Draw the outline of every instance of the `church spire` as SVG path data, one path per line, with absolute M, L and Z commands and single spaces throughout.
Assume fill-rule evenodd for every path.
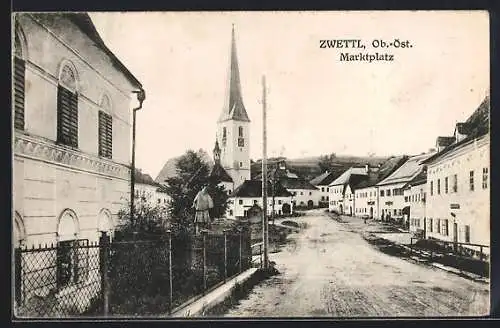
M 234 25 L 233 23 L 232 30 L 231 48 L 230 57 L 230 62 L 228 74 L 228 79 L 226 89 L 225 103 L 218 122 L 229 120 L 244 121 L 249 122 L 250 120 L 243 103 L 238 62 L 236 48 Z

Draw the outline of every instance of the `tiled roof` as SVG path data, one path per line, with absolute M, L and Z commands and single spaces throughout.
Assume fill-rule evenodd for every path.
M 231 197 L 262 197 L 262 180 L 247 180 L 241 185 L 235 189 L 231 195 Z M 293 195 L 287 190 L 279 183 L 276 183 L 274 190 L 275 197 L 288 197 Z M 268 196 L 272 196 L 272 186 L 270 182 L 268 182 Z
M 418 174 L 410 181 L 403 187 L 403 189 L 408 187 L 413 186 L 424 184 L 427 182 L 427 174 L 425 170 L 423 170 Z
M 469 143 L 470 141 L 483 136 L 489 133 L 490 98 L 486 97 L 483 101 L 470 117 L 466 121 L 470 129 L 468 136 L 459 142 L 453 143 L 448 146 L 441 151 L 426 159 L 423 163 L 426 164 L 431 162 L 449 153 L 454 150 L 459 149 Z
M 336 179 L 333 182 L 329 184 L 330 186 L 339 185 L 344 185 L 348 184 L 352 176 L 358 175 L 362 175 L 366 176 L 367 174 L 366 169 L 364 168 L 351 167 L 343 173 Z
M 323 185 L 324 186 L 328 185 L 332 182 L 337 178 L 339 177 L 339 174 L 334 172 L 329 172 L 327 171 L 322 174 L 318 176 L 311 180 L 310 181 L 311 184 L 317 186 Z
M 284 187 L 289 190 L 294 189 L 316 190 L 319 189 L 307 181 L 303 179 L 299 178 L 290 178 L 286 177 L 279 180 L 280 182 L 283 186 Z
M 213 179 L 224 182 L 233 182 L 233 180 L 231 177 L 223 167 L 218 163 L 217 163 L 213 166 L 212 170 L 209 175 L 211 179 Z
M 79 29 L 83 32 L 110 58 L 113 65 L 123 73 L 132 84 L 139 88 L 143 87 L 137 79 L 128 69 L 105 44 L 101 38 L 94 25 L 90 17 L 87 13 L 59 13 L 56 15 L 63 15 L 67 17 L 77 25 Z
M 471 132 L 472 128 L 469 124 L 465 123 L 461 122 L 463 123 L 456 123 L 456 129 L 458 132 L 459 133 L 465 135 L 469 135 Z
M 440 135 L 437 139 L 436 144 L 437 142 L 437 146 L 444 147 L 446 147 L 453 143 L 455 141 L 455 137 L 441 136 Z
M 401 183 L 406 183 L 410 181 L 423 169 L 422 162 L 423 161 L 428 158 L 433 154 L 431 153 L 422 154 L 410 157 L 406 162 L 386 178 L 376 184 L 378 185 L 383 185 Z
M 177 163 L 181 156 L 179 156 L 170 159 L 166 161 L 163 167 L 156 177 L 155 181 L 159 183 L 165 183 L 165 180 L 178 176 L 177 167 Z M 212 159 L 207 153 L 203 153 L 202 155 L 202 159 L 208 164 L 210 170 L 213 167 L 214 163 Z

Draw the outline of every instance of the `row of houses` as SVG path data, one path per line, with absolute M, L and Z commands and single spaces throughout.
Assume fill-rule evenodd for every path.
M 488 95 L 465 123 L 457 123 L 452 136 L 438 136 L 434 150 L 414 156 L 393 157 L 377 167 L 351 167 L 334 180 L 321 186 L 329 192 L 329 211 L 356 216 L 364 216 L 384 221 L 398 221 L 405 224 L 412 231 L 422 230 L 426 237 L 449 241 L 489 245 L 490 194 L 489 189 L 490 156 L 489 113 L 490 105 Z M 332 176 L 328 172 L 322 175 L 322 181 Z

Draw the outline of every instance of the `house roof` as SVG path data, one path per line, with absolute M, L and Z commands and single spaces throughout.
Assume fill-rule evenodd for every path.
M 299 178 L 290 178 L 286 177 L 279 180 L 279 181 L 282 185 L 284 187 L 289 190 L 294 189 L 317 190 L 318 189 L 317 187 L 313 185 L 309 182 L 303 179 Z
M 224 182 L 233 182 L 233 180 L 229 174 L 227 172 L 220 164 L 221 163 L 215 163 L 209 175 L 211 179 L 213 179 Z
M 468 123 L 469 133 L 463 140 L 453 143 L 448 146 L 441 151 L 426 159 L 422 164 L 428 164 L 436 160 L 453 151 L 460 149 L 474 139 L 479 138 L 489 133 L 489 125 L 490 103 L 490 99 L 488 95 L 478 107 L 467 120 L 465 123 Z
M 241 185 L 235 189 L 231 195 L 231 197 L 262 197 L 262 180 L 247 180 Z M 288 197 L 293 195 L 278 182 L 275 184 L 274 193 L 275 197 Z M 270 197 L 272 194 L 272 186 L 270 182 L 268 182 L 268 188 L 267 192 Z
M 96 29 L 90 17 L 87 13 L 63 13 L 62 15 L 67 17 L 84 33 L 110 58 L 113 65 L 124 74 L 131 83 L 138 88 L 142 88 L 142 84 L 138 80 L 127 68 L 105 44 Z
M 177 164 L 181 156 L 177 156 L 167 160 L 155 179 L 156 182 L 160 183 L 164 183 L 167 179 L 179 176 L 178 175 Z M 211 157 L 207 153 L 203 152 L 201 154 L 203 160 L 209 165 L 209 169 L 212 169 L 214 163 Z
M 229 120 L 233 120 L 249 122 L 250 120 L 246 111 L 243 101 L 241 89 L 240 76 L 237 57 L 234 29 L 233 25 L 232 33 L 231 46 L 230 61 L 228 82 L 226 94 L 225 104 L 219 118 L 219 122 Z
M 471 133 L 472 128 L 469 124 L 461 122 L 460 123 L 456 123 L 456 128 L 455 128 L 458 133 L 465 135 L 467 135 Z
M 422 161 L 429 157 L 434 153 L 427 153 L 410 157 L 407 161 L 386 178 L 376 184 L 379 185 L 384 185 L 402 183 L 406 183 L 412 180 L 416 175 L 420 173 L 423 168 Z
M 424 184 L 427 182 L 427 174 L 426 170 L 423 170 L 418 174 L 410 181 L 404 186 L 403 185 L 403 189 L 410 188 L 408 187 Z
M 441 136 L 439 136 L 436 142 L 437 146 L 442 147 L 446 147 L 453 143 L 456 140 L 455 137 Z
M 320 175 L 311 180 L 310 181 L 311 184 L 317 186 L 327 186 L 337 178 L 340 176 L 338 173 L 326 171 Z
M 136 168 L 135 171 L 134 180 L 136 184 L 145 184 L 153 186 L 160 187 L 161 185 L 153 180 L 153 178 L 148 174 L 144 173 L 143 174 L 141 170 Z
M 366 176 L 367 174 L 366 169 L 364 168 L 352 167 L 348 169 L 343 173 L 336 179 L 331 183 L 330 182 L 329 186 L 341 185 L 345 185 L 348 184 L 351 178 L 351 176 L 360 175 Z

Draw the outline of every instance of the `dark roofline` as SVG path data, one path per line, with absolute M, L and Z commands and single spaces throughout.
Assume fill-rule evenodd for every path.
M 73 23 L 93 41 L 109 56 L 113 64 L 121 71 L 122 71 L 132 84 L 139 88 L 143 88 L 142 84 L 138 80 L 120 60 L 116 56 L 105 44 L 96 29 L 90 17 L 87 13 L 65 13 L 64 15 L 68 17 Z
M 471 136 L 467 137 L 460 141 L 452 144 L 443 149 L 442 151 L 437 153 L 422 161 L 421 164 L 428 164 L 450 152 L 463 146 L 467 145 L 475 140 L 480 139 L 484 137 L 490 133 L 488 132 L 488 133 L 483 135 L 477 136 Z

